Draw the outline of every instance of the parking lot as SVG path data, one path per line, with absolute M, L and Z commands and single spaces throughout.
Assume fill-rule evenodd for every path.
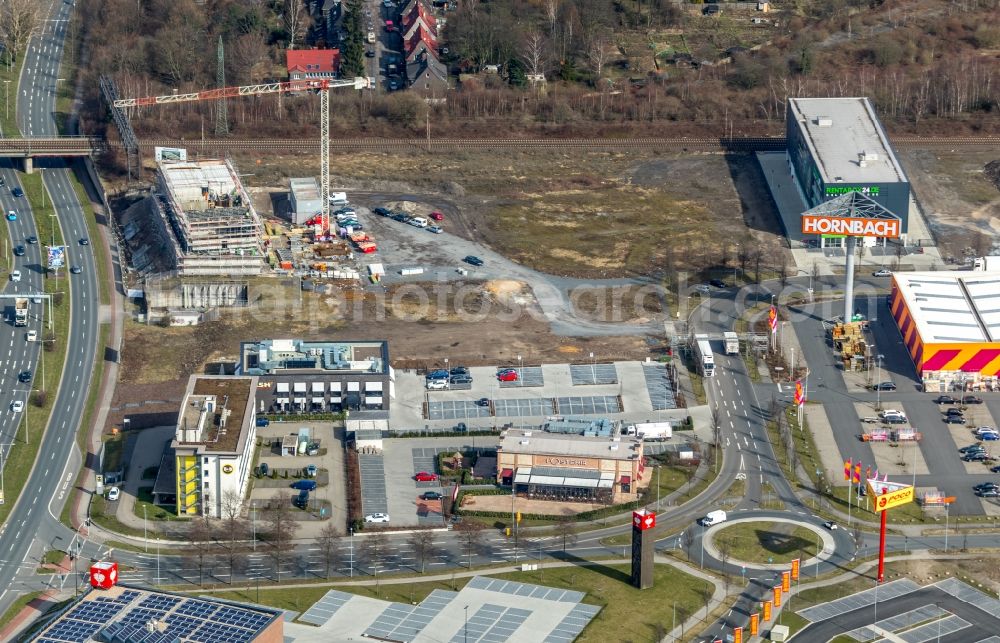
M 538 426 L 551 416 L 590 416 L 639 422 L 686 418 L 687 410 L 678 409 L 663 366 L 655 363 L 617 362 L 613 363 L 582 365 L 559 364 L 536 366 L 511 367 L 518 375 L 517 382 L 498 382 L 496 367 L 476 367 L 469 369 L 473 380 L 464 390 L 426 390 L 423 374 L 403 371 L 397 373 L 396 389 L 397 395 L 390 416 L 390 428 L 397 431 L 416 430 L 452 430 L 458 422 L 465 422 L 470 429 L 507 426 Z
M 258 435 L 266 444 L 260 448 L 258 464 L 267 464 L 270 471 L 279 471 L 278 478 L 252 478 L 251 504 L 261 506 L 282 494 L 298 494 L 290 485 L 296 481 L 295 475 L 311 464 L 318 468 L 317 481 L 319 485 L 311 495 L 314 509 L 320 506 L 327 507 L 327 515 L 339 528 L 346 524 L 346 478 L 343 457 L 343 429 L 334 432 L 331 422 L 272 422 L 269 426 L 257 428 Z M 272 440 L 279 440 L 286 435 L 297 434 L 301 428 L 310 428 L 311 439 L 319 441 L 320 453 L 315 456 L 300 455 L 282 456 L 279 448 L 267 446 Z M 302 520 L 298 536 L 303 537 L 315 537 L 326 521 L 317 519 L 319 512 L 314 516 L 296 509 L 292 515 Z M 289 472 L 289 478 L 282 477 L 285 471 Z

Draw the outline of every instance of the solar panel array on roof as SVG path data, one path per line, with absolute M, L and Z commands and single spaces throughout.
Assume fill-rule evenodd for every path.
M 210 603 L 206 601 L 194 599 L 187 599 L 174 611 L 178 614 L 186 615 L 204 619 L 209 618 L 218 608 L 218 604 Z
M 355 595 L 335 590 L 330 590 L 316 603 L 305 612 L 298 620 L 304 622 L 314 625 L 320 626 L 324 624 Z
M 451 643 L 465 643 L 469 641 L 489 643 L 503 643 L 511 638 L 516 631 L 531 614 L 530 610 L 511 608 L 486 603 L 481 606 L 455 634 L 451 639 Z
M 466 587 L 535 598 L 546 600 L 562 602 L 572 602 L 577 603 L 585 597 L 584 593 L 570 590 L 566 590 L 487 577 L 477 576 L 472 579 Z
M 456 592 L 441 590 L 435 590 L 417 606 L 394 603 L 387 607 L 371 626 L 365 632 L 366 636 L 398 640 L 410 640 L 415 636 L 457 596 Z
M 125 624 L 121 622 L 116 622 L 103 629 L 98 635 L 99 640 L 109 643 L 179 643 L 180 639 L 176 635 L 155 630 L 151 631 L 146 628 L 145 624 Z
M 64 618 L 46 632 L 46 640 L 50 640 L 73 643 L 84 643 L 101 627 L 101 623 L 86 622 L 74 619 Z
M 598 613 L 602 609 L 598 606 L 580 603 L 575 606 L 571 611 L 553 630 L 545 639 L 545 643 L 571 643 Z

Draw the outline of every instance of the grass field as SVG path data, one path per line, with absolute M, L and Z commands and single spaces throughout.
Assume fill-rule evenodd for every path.
M 637 590 L 629 585 L 628 567 L 595 565 L 586 567 L 563 567 L 536 571 L 490 575 L 499 578 L 585 592 L 583 602 L 602 606 L 602 610 L 577 640 L 583 642 L 648 641 L 659 628 L 668 631 L 672 628 L 672 607 L 676 602 L 678 619 L 704 609 L 703 591 L 711 594 L 710 584 L 665 565 L 656 565 L 654 588 L 645 590 Z M 468 581 L 467 577 L 454 580 L 446 580 L 361 587 L 337 585 L 336 590 L 403 603 L 420 602 L 435 589 L 460 590 Z M 304 611 L 326 593 L 331 587 L 301 588 L 264 588 L 260 587 L 260 603 L 294 611 Z M 235 591 L 213 592 L 215 596 L 240 601 L 257 601 L 257 587 Z
M 722 553 L 728 548 L 729 558 L 735 561 L 775 564 L 788 562 L 796 558 L 803 560 L 815 556 L 822 544 L 817 535 L 811 529 L 787 524 L 761 521 L 736 524 L 725 528 L 716 533 L 713 540 Z
M 0 114 L 0 127 L 5 138 L 15 138 L 20 136 L 20 131 L 16 121 L 16 99 L 18 95 L 18 85 L 21 68 L 26 56 L 20 55 L 10 68 L 6 63 L 6 57 L 0 57 L 0 80 L 3 84 L 4 98 L 4 106 Z

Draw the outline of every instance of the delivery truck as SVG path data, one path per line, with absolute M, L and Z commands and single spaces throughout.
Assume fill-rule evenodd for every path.
M 26 326 L 28 321 L 28 306 L 29 302 L 27 297 L 17 297 L 15 300 L 15 326 L 20 327 Z
M 723 510 L 713 510 L 697 522 L 702 526 L 707 527 L 722 523 L 727 520 L 727 513 Z
M 739 343 L 739 339 L 737 333 L 733 332 L 724 332 L 724 341 L 725 353 L 728 355 L 738 355 L 740 350 Z
M 639 437 L 646 441 L 662 441 L 669 440 L 672 436 L 672 424 L 669 422 L 651 422 L 647 423 L 638 423 L 627 426 L 625 430 L 626 435 Z

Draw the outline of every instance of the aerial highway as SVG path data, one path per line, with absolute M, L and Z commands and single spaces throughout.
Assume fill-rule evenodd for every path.
M 88 237 L 85 215 L 73 189 L 68 168 L 61 166 L 43 170 L 43 180 L 52 201 L 67 248 L 67 265 L 78 265 L 82 273 L 66 275 L 71 313 L 65 368 L 51 374 L 50 391 L 59 383 L 48 428 L 43 438 L 38 460 L 20 497 L 8 499 L 8 503 L 17 502 L 0 536 L 0 586 L 6 588 L 0 596 L 0 610 L 4 610 L 17 595 L 10 588 L 28 556 L 36 556 L 57 536 L 50 513 L 58 515 L 67 495 L 58 491 L 77 470 L 67 470 L 72 455 L 79 461 L 75 439 L 83 414 L 84 405 L 91 382 L 98 335 L 99 290 L 92 246 L 80 244 L 80 239 Z M 59 133 L 54 119 L 57 80 L 67 22 L 74 5 L 64 2 L 52 2 L 42 31 L 30 40 L 16 102 L 19 127 L 25 136 L 53 137 Z M 34 285 L 41 286 L 40 254 L 35 255 Z M 41 253 L 40 243 L 34 252 Z

